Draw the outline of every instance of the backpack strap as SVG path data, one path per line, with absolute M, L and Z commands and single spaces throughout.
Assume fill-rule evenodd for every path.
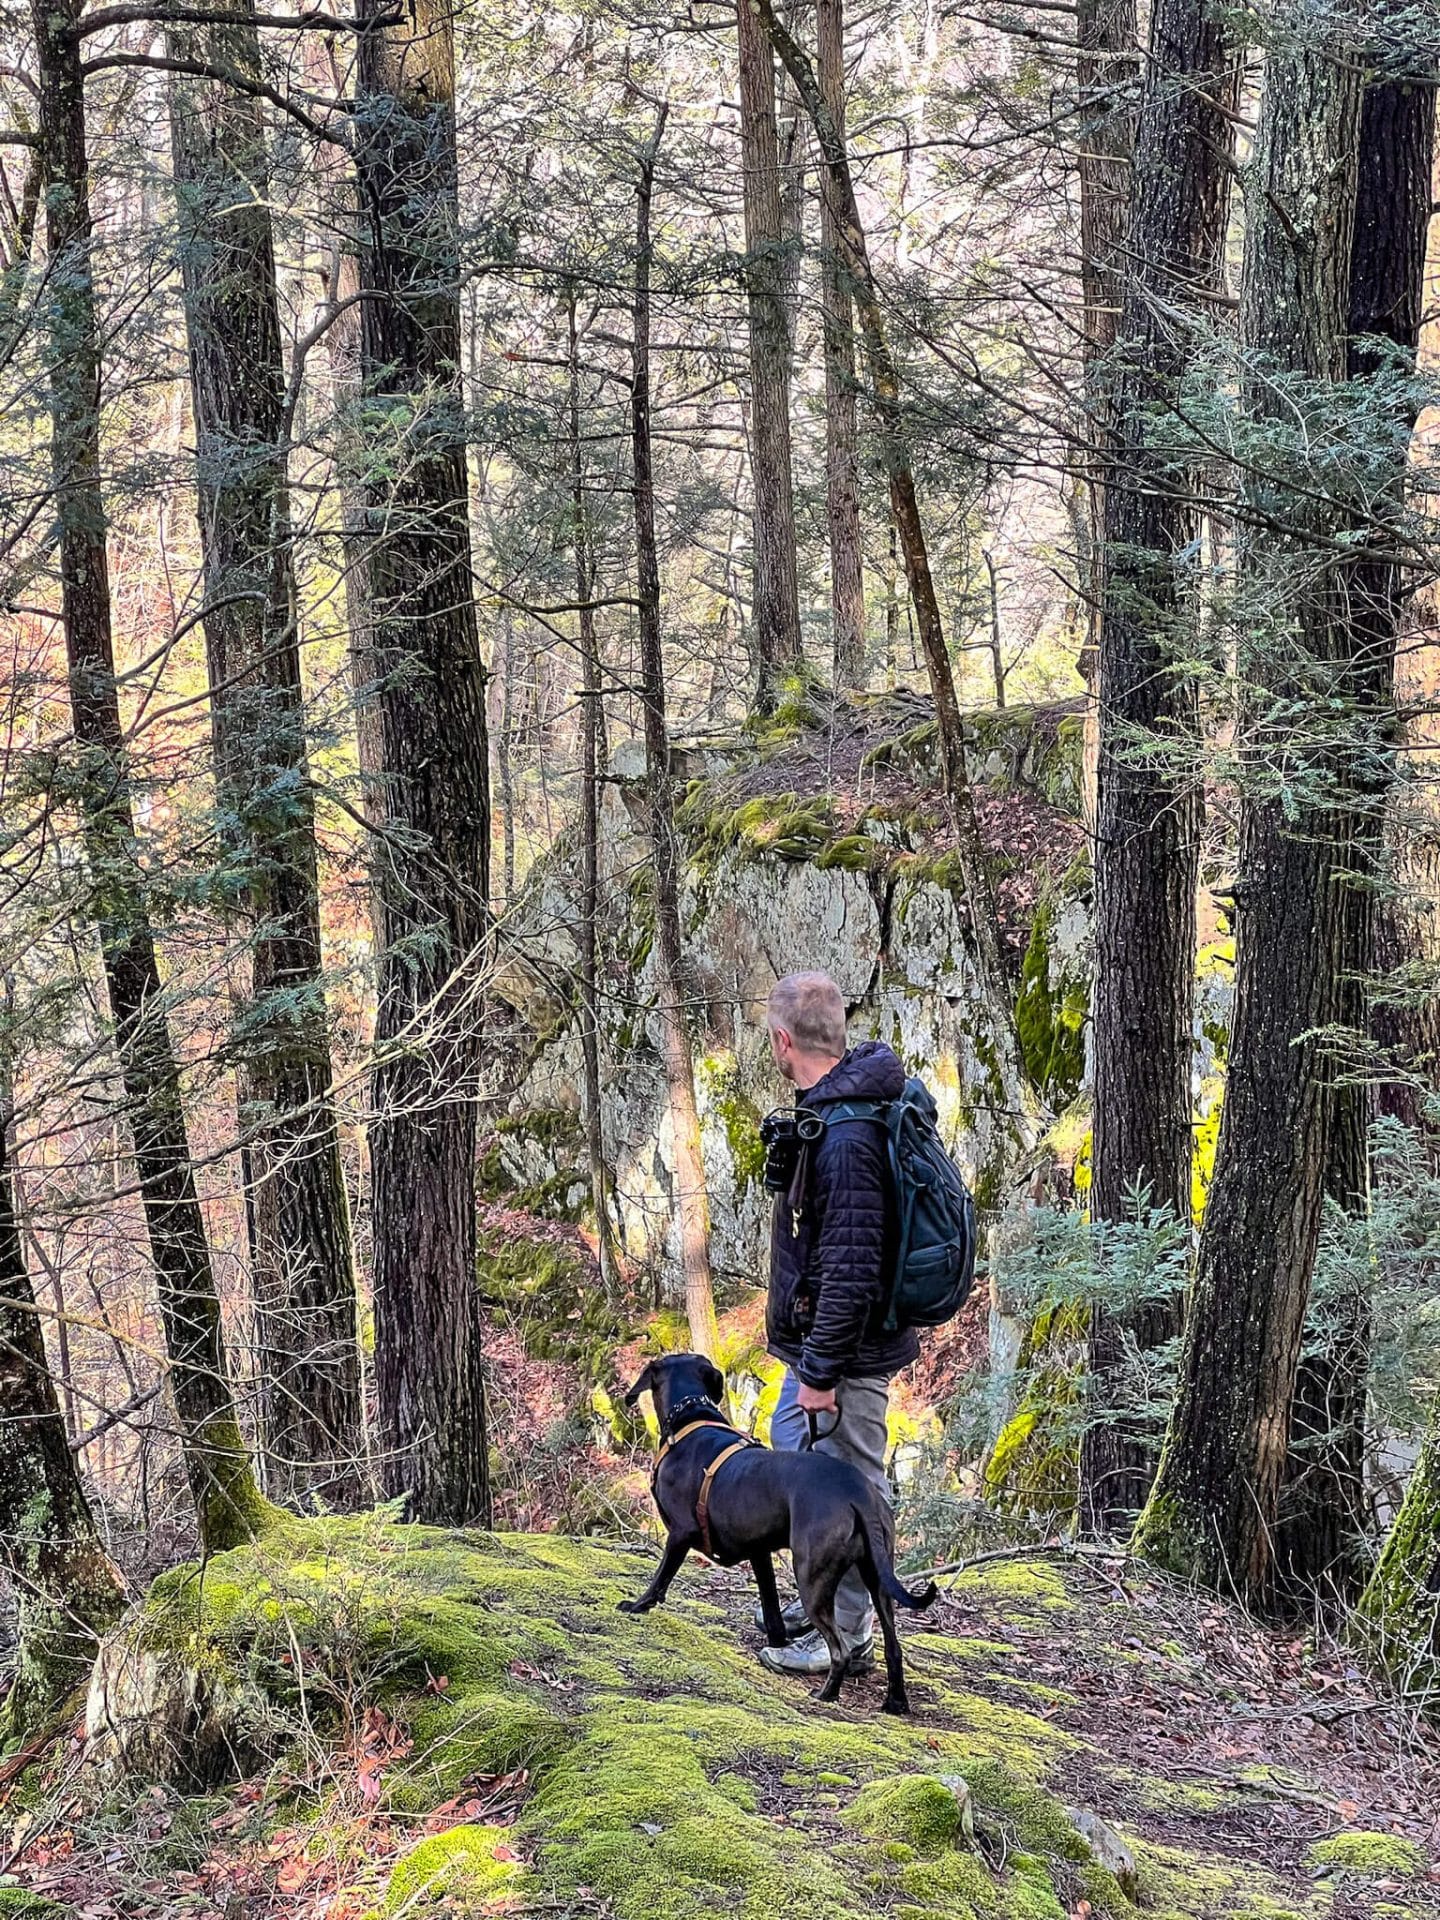
M 848 1101 L 828 1102 L 812 1110 L 821 1116 L 827 1128 L 834 1124 L 854 1120 L 871 1120 L 888 1126 L 893 1102 L 873 1099 L 857 1099 Z

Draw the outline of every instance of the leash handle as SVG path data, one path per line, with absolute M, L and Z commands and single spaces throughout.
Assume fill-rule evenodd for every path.
M 831 1437 L 838 1429 L 841 1417 L 839 1409 L 837 1408 L 831 1425 L 822 1431 L 819 1424 L 821 1416 L 816 1410 L 806 1410 L 806 1417 L 809 1435 L 806 1450 L 813 1450 L 819 1441 Z

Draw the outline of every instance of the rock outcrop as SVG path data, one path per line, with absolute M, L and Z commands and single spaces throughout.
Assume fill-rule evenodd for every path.
M 717 1276 L 737 1287 L 755 1283 L 762 1270 L 769 1211 L 760 1183 L 759 1117 L 783 1096 L 770 1064 L 762 1009 L 780 973 L 819 966 L 836 977 L 851 1007 L 853 1036 L 885 1038 L 936 1091 L 944 1129 L 984 1211 L 998 1208 L 1023 1174 L 1021 1090 L 978 991 L 969 945 L 968 912 L 941 820 L 923 704 L 900 697 L 837 709 L 827 723 L 767 743 L 682 742 L 676 762 L 691 778 L 681 816 L 687 856 L 682 907 L 695 997 L 692 1009 Z M 1062 1106 L 1078 1086 L 1085 993 L 1088 877 L 1078 819 L 1079 715 L 1067 707 L 979 716 L 973 723 L 980 810 L 1014 959 L 1020 1039 L 1032 1077 Z M 649 854 L 643 827 L 643 763 L 617 753 L 602 804 L 602 1124 L 623 1250 L 657 1272 L 665 1294 L 679 1278 L 670 1145 L 653 1007 Z M 567 839 L 534 872 L 505 920 L 498 998 L 510 1008 L 507 1112 L 492 1141 L 487 1176 L 540 1211 L 580 1211 L 588 1201 L 581 1140 L 581 1056 L 576 1024 L 576 846 Z

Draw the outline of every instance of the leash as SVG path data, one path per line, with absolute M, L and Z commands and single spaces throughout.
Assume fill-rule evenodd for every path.
M 819 1426 L 820 1414 L 813 1410 L 806 1410 L 806 1418 L 808 1429 L 808 1439 L 800 1451 L 813 1451 L 819 1441 L 832 1437 L 841 1423 L 841 1413 L 837 1407 L 832 1425 L 822 1432 Z

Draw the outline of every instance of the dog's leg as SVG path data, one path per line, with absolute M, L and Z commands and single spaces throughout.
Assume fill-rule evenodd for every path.
M 838 1698 L 848 1667 L 848 1650 L 837 1631 L 834 1612 L 835 1593 L 846 1569 L 823 1564 L 818 1567 L 803 1563 L 800 1556 L 793 1556 L 798 1587 L 811 1624 L 821 1635 L 830 1653 L 830 1672 L 818 1695 L 821 1702 L 832 1702 Z
M 663 1602 L 674 1578 L 687 1555 L 691 1543 L 689 1539 L 671 1534 L 667 1535 L 660 1565 L 652 1579 L 639 1597 L 618 1603 L 618 1610 L 629 1614 L 643 1614 Z
M 771 1554 L 765 1553 L 753 1557 L 751 1565 L 760 1599 L 767 1642 L 773 1647 L 785 1646 L 787 1638 Z
M 881 1711 L 897 1715 L 908 1715 L 910 1709 L 906 1687 L 901 1646 L 896 1626 L 894 1607 L 890 1598 L 877 1581 L 870 1588 L 883 1639 L 887 1684 L 887 1690 Z M 866 1573 L 867 1587 L 871 1583 Z

